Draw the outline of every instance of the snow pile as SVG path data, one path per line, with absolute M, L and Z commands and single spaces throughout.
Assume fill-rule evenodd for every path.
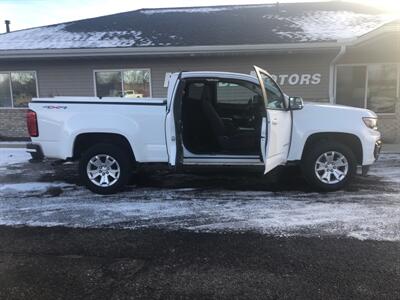
M 347 11 L 316 11 L 314 12 L 306 12 L 301 16 L 295 17 L 291 16 L 285 17 L 281 15 L 265 15 L 264 18 L 269 19 L 284 21 L 288 22 L 290 30 L 282 31 L 278 29 L 274 29 L 273 31 L 280 36 L 302 42 L 313 41 L 322 41 L 348 39 L 359 37 L 393 20 L 394 18 L 388 15 L 371 15 L 363 14 Z
M 22 149 L 4 148 L 0 148 L 0 167 L 5 167 L 13 164 L 24 163 L 28 162 L 29 159 L 31 159 L 31 155 L 27 152 L 26 153 L 26 149 Z

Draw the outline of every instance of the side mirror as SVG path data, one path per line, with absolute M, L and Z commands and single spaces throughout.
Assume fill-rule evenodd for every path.
M 301 97 L 289 97 L 289 109 L 292 110 L 300 110 L 302 109 L 304 105 L 303 100 Z

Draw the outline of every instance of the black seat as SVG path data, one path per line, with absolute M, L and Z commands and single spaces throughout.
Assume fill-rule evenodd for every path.
M 241 132 L 231 123 L 225 123 L 219 115 L 212 103 L 212 99 L 210 87 L 206 85 L 203 90 L 202 99 L 202 110 L 208 122 L 210 123 L 213 134 L 221 150 L 230 154 L 249 154 L 258 153 L 258 141 L 257 137 L 259 133 L 255 132 Z
M 212 130 L 217 137 L 226 135 L 226 130 L 225 125 L 223 121 L 215 109 L 214 105 L 212 103 L 212 99 L 211 95 L 210 86 L 206 85 L 203 89 L 202 100 L 202 110 L 212 128 Z

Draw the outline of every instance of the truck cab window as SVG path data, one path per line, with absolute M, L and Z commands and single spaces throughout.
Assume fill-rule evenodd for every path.
M 263 75 L 263 78 L 267 96 L 268 101 L 267 106 L 268 109 L 282 110 L 285 109 L 285 103 L 284 96 L 277 84 L 269 77 Z

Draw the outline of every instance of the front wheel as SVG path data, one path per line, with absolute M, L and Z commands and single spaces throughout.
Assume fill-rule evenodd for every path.
M 128 181 L 130 175 L 132 163 L 126 151 L 110 144 L 96 144 L 82 154 L 79 164 L 79 171 L 81 179 L 90 191 L 100 194 L 112 194 L 122 189 Z
M 356 171 L 356 165 L 357 165 L 355 157 L 352 151 L 346 146 L 340 143 L 328 142 L 320 142 L 312 147 L 303 157 L 302 165 L 302 169 L 304 176 L 308 182 L 319 190 L 326 191 L 334 191 L 343 188 L 353 177 Z

